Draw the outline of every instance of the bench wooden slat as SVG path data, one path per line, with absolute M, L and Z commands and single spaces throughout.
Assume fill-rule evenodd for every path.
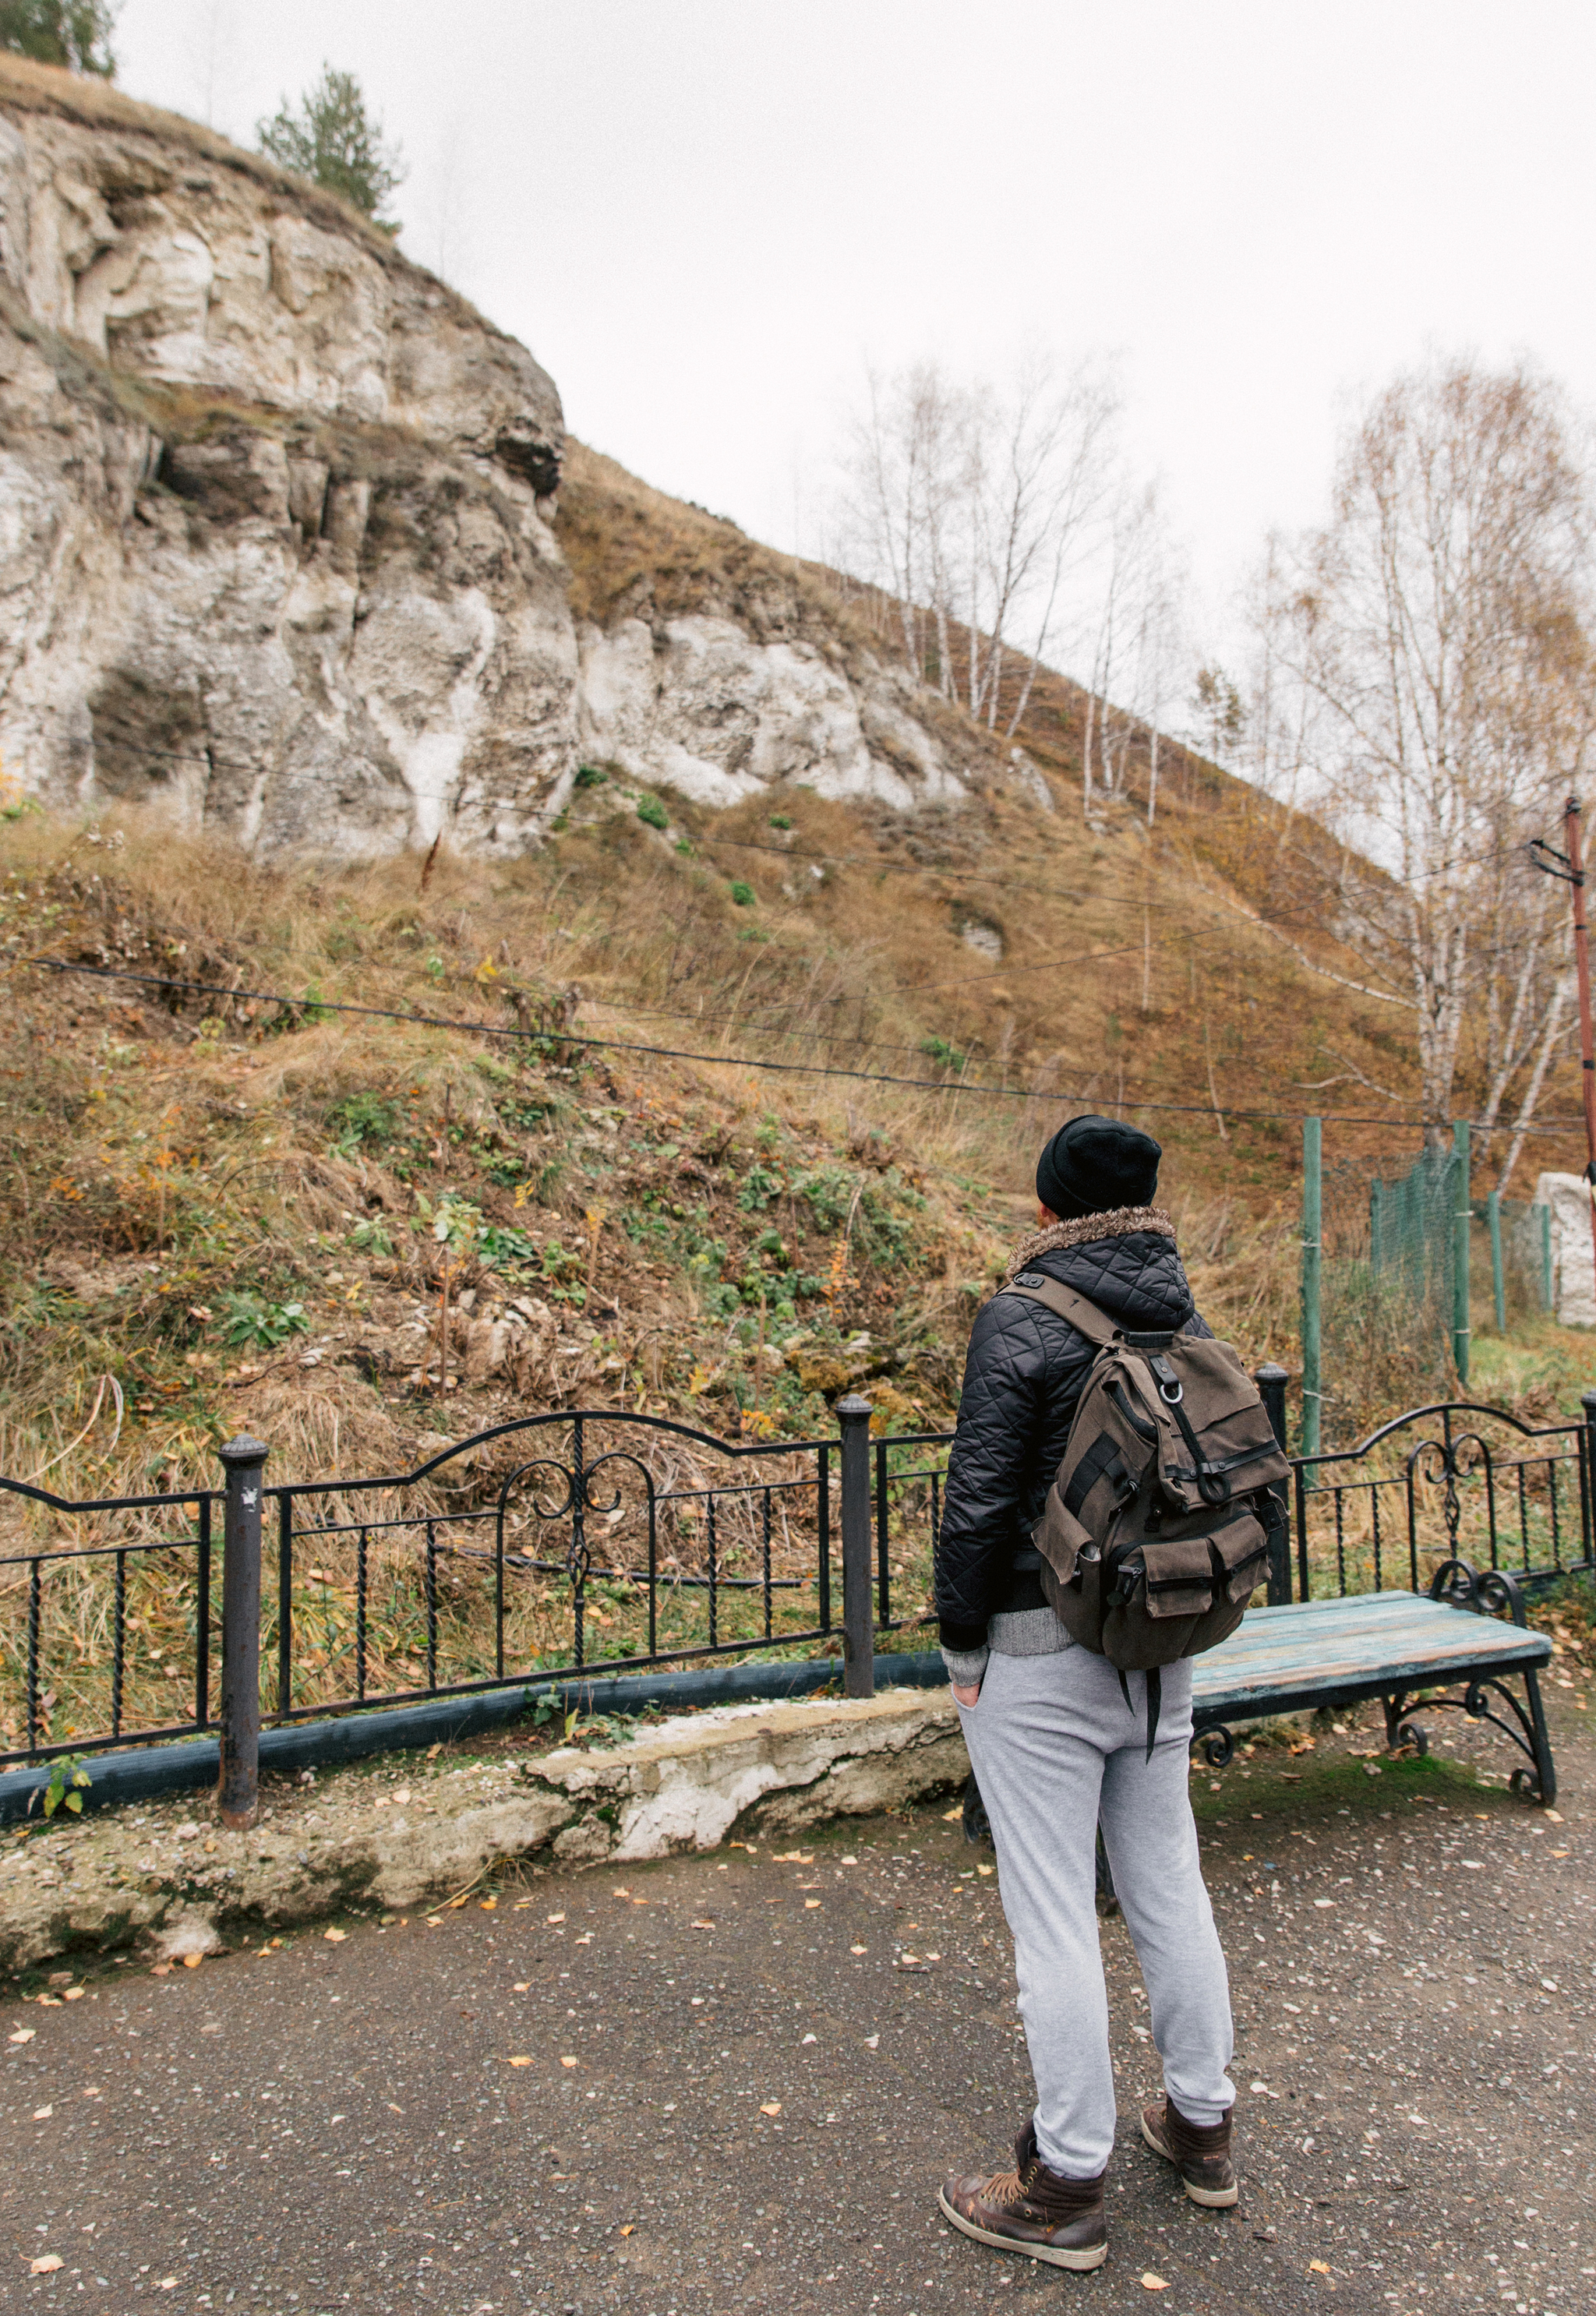
M 1252 1610 L 1233 1638 L 1194 1661 L 1194 1709 L 1205 1719 L 1229 1713 L 1239 1717 L 1298 1707 L 1313 1691 L 1360 1689 L 1369 1694 L 1451 1683 L 1489 1671 L 1520 1671 L 1547 1662 L 1552 1651 L 1548 1637 L 1500 1620 L 1405 1592 L 1394 1591 Z

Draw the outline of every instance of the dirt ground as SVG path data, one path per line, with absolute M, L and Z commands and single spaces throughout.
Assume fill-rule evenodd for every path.
M 1136 2105 L 1157 2088 L 1133 1951 L 1117 1917 L 1103 1923 L 1122 2110 L 1107 2267 L 1078 2279 L 986 2251 L 944 2230 L 933 2197 L 945 2167 L 1003 2162 L 1029 2086 L 994 1871 L 936 1811 L 852 1823 L 783 1854 L 732 1850 L 622 1871 L 531 1874 L 440 1918 L 347 1925 L 164 1974 L 112 1964 L 0 2011 L 1 2306 L 246 2311 L 256 2316 L 406 2310 L 691 2316 L 743 2307 L 900 2316 L 1065 2304 L 1271 2316 L 1325 2305 L 1397 2315 L 1499 2306 L 1526 2316 L 1574 2316 L 1596 2304 L 1592 2100 L 1593 1753 L 1583 1715 L 1554 1690 L 1553 1726 L 1564 1789 L 1555 1816 L 1505 1792 L 1503 1741 L 1437 1713 L 1430 1762 L 1374 1755 L 1373 1721 L 1347 1722 L 1297 1755 L 1270 1747 L 1192 1778 L 1208 1875 L 1234 1975 L 1243 2203 L 1234 2214 L 1199 2214 L 1135 2137 Z

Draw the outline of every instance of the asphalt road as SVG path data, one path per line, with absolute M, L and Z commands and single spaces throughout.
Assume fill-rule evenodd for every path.
M 1565 1786 L 1557 1822 L 1450 1768 L 1351 1759 L 1357 1732 L 1301 1761 L 1269 1755 L 1195 1780 L 1210 1881 L 1234 1971 L 1244 2201 L 1235 2214 L 1199 2214 L 1134 2136 L 1137 2104 L 1157 2087 L 1132 1950 L 1117 1918 L 1103 1925 L 1123 2107 L 1107 2268 L 1078 2279 L 989 2253 L 945 2231 L 933 2196 L 945 2168 L 1001 2162 L 1029 2098 L 995 1876 L 935 1813 L 829 1830 L 793 1857 L 738 1851 L 644 1868 L 535 1875 L 428 1922 L 358 1923 L 156 1977 L 143 1965 L 95 1966 L 76 2000 L 0 2008 L 0 2307 L 317 2316 L 344 2310 L 700 2316 L 737 2308 L 888 2316 L 1059 2304 L 1279 2315 L 1326 2304 L 1365 2312 L 1487 2308 L 1577 2316 L 1596 2307 L 1592 2098 L 1592 1755 L 1571 1709 L 1556 1726 Z

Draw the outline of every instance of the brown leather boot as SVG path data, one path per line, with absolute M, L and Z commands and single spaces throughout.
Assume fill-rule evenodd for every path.
M 1150 2148 L 1179 2168 L 1188 2197 L 1202 2207 L 1221 2208 L 1235 2205 L 1239 2197 L 1239 2186 L 1231 2156 L 1232 2117 L 1228 2111 L 1220 2124 L 1205 2128 L 1190 2123 L 1167 2097 L 1145 2107 L 1141 2116 L 1142 2135 Z
M 1038 2157 L 1034 2122 L 1028 2122 L 1015 2139 L 1016 2169 L 986 2177 L 950 2175 L 939 2195 L 940 2208 L 953 2225 L 976 2240 L 1076 2272 L 1099 2267 L 1108 2257 L 1103 2196 L 1104 2173 L 1088 2180 L 1072 2180 L 1049 2169 Z

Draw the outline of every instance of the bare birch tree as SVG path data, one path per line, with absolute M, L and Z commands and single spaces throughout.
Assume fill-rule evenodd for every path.
M 1262 744 L 1306 780 L 1307 801 L 1342 836 L 1334 931 L 1356 952 L 1369 990 L 1402 1005 L 1415 1023 L 1423 1115 L 1431 1134 L 1452 1114 L 1461 1067 L 1483 1086 L 1487 1127 L 1496 1123 L 1526 1067 L 1531 1115 L 1556 1034 L 1567 946 L 1556 904 L 1524 859 L 1526 839 L 1552 830 L 1563 794 L 1584 766 L 1591 735 L 1590 504 L 1573 424 L 1556 387 L 1523 366 L 1494 374 L 1458 361 L 1399 379 L 1375 399 L 1342 445 L 1330 522 L 1290 548 L 1277 545 L 1261 600 L 1261 659 L 1269 684 Z M 1520 1102 L 1514 1154 L 1530 1121 Z
M 856 573 L 885 589 L 896 601 L 904 653 L 918 676 L 1011 738 L 1026 709 L 1040 657 L 1053 646 L 1077 570 L 1092 553 L 1108 491 L 1119 400 L 1112 380 L 1083 363 L 1060 381 L 1048 362 L 1033 358 L 1020 364 L 1004 389 L 953 380 L 932 361 L 914 364 L 887 378 L 869 374 L 866 404 L 849 425 L 843 453 L 843 553 Z

